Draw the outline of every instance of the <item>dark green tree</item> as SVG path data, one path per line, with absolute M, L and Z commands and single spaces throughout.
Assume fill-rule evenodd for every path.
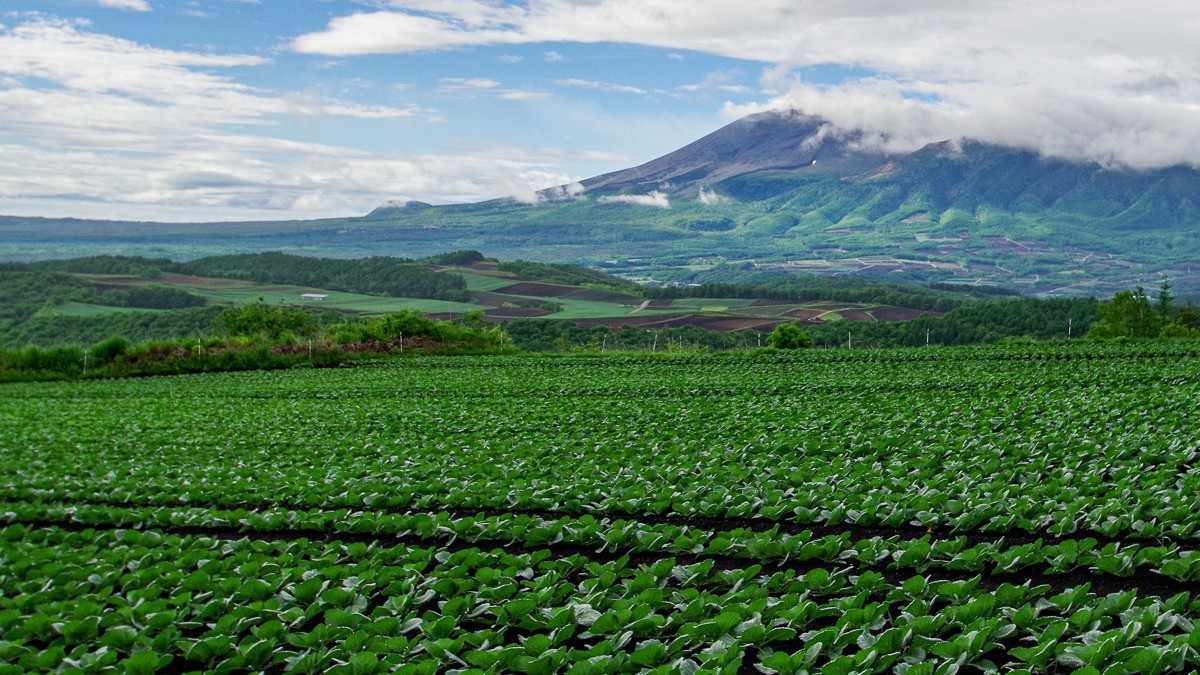
M 1185 306 L 1181 307 L 1175 316 L 1174 322 L 1192 330 L 1200 330 L 1200 309 L 1194 303 L 1189 301 Z
M 768 338 L 768 344 L 778 349 L 792 349 L 811 348 L 814 343 L 812 336 L 801 328 L 797 322 L 782 323 L 777 326 Z
M 1157 337 L 1166 322 L 1165 317 L 1153 308 L 1143 288 L 1139 286 L 1132 291 L 1120 291 L 1108 302 L 1101 303 L 1099 310 L 1102 319 L 1094 325 L 1089 333 L 1089 337 L 1104 340 L 1122 338 L 1134 338 L 1145 339 Z
M 1165 319 L 1170 321 L 1173 315 L 1172 304 L 1174 297 L 1171 292 L 1171 287 L 1168 281 L 1164 280 L 1160 288 L 1158 296 L 1158 310 L 1160 315 Z
M 1200 310 L 1191 302 L 1189 302 L 1174 313 L 1173 319 L 1160 330 L 1160 337 L 1167 338 L 1187 338 L 1191 339 L 1200 338 Z

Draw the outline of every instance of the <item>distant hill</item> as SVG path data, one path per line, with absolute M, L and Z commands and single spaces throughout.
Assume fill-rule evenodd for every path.
M 1182 296 L 1200 296 L 1200 171 L 1182 166 L 1152 171 L 1129 171 L 1042 157 L 1031 151 L 967 141 L 936 143 L 905 155 L 871 150 L 857 134 L 839 131 L 819 118 L 789 112 L 757 114 L 737 121 L 677 151 L 632 168 L 542 192 L 540 204 L 527 204 L 505 199 L 438 207 L 416 202 L 390 202 L 361 218 L 271 223 L 159 224 L 0 217 L 0 259 L 29 260 L 101 253 L 183 258 L 269 250 L 339 257 L 395 256 L 417 258 L 452 249 L 475 249 L 497 258 L 583 264 L 638 281 L 685 281 L 691 273 L 722 281 L 722 274 L 745 275 L 746 266 L 763 275 L 815 274 L 880 278 L 889 281 L 1009 287 L 1028 295 L 1102 297 L 1137 284 L 1154 288 L 1166 277 Z

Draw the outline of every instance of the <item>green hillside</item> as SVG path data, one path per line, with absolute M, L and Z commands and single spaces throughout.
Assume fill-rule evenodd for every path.
M 306 312 L 316 324 L 328 325 L 349 320 L 363 322 L 404 311 L 416 311 L 437 319 L 503 323 L 525 349 L 558 349 L 566 345 L 605 345 L 608 334 L 622 348 L 652 348 L 668 334 L 713 348 L 754 347 L 778 324 L 799 322 L 826 344 L 836 343 L 852 330 L 864 345 L 924 344 L 933 333 L 943 345 L 991 341 L 1011 336 L 1059 337 L 1070 319 L 1081 333 L 1096 317 L 1096 303 L 1072 301 L 1057 307 L 1049 301 L 1005 299 L 979 304 L 999 291 L 957 287 L 931 288 L 862 279 L 838 279 L 816 276 L 740 276 L 742 283 L 712 283 L 722 274 L 698 271 L 696 278 L 704 282 L 649 288 L 583 267 L 522 261 L 496 262 L 470 250 L 419 260 L 333 260 L 278 254 L 227 256 L 177 263 L 165 259 L 98 257 L 0 265 L 0 292 L 12 298 L 0 314 L 0 348 L 96 343 L 118 334 L 135 341 L 212 335 L 219 330 L 216 321 L 224 308 L 258 304 Z M 436 298 L 446 287 L 462 294 L 461 299 Z M 201 276 L 199 270 L 225 270 L 226 276 Z M 959 313 L 983 305 L 983 314 Z
M 134 255 L 182 260 L 222 256 L 196 275 L 239 274 L 235 262 L 247 253 L 279 252 L 329 258 L 365 258 L 355 278 L 366 278 L 371 265 L 388 258 L 416 260 L 446 251 L 474 249 L 497 259 L 584 265 L 634 281 L 661 284 L 697 272 L 751 269 L 766 276 L 821 275 L 906 282 L 1008 287 L 1038 297 L 1101 297 L 1138 285 L 1154 287 L 1167 278 L 1182 295 L 1200 295 L 1200 171 L 1187 167 L 1135 172 L 1045 158 L 1025 150 L 967 142 L 934 144 L 909 154 L 879 156 L 856 148 L 853 137 L 822 134 L 819 119 L 769 115 L 744 119 L 678 151 L 629 170 L 584 181 L 585 190 L 568 198 L 548 191 L 539 204 L 502 200 L 444 206 L 391 202 L 363 217 L 312 221 L 194 224 L 135 223 L 0 217 L 0 260 L 35 261 L 87 254 Z M 444 288 L 424 297 L 467 302 L 461 288 Z
M 183 263 L 125 257 L 104 257 L 5 265 L 0 272 L 0 288 L 8 288 L 22 300 L 10 306 L 3 327 L 4 343 L 13 346 L 31 342 L 44 344 L 106 338 L 105 327 L 117 327 L 139 338 L 157 338 L 203 329 L 212 308 L 258 302 L 315 311 L 324 315 L 371 317 L 413 309 L 442 320 L 479 312 L 486 321 L 549 320 L 615 329 L 627 326 L 651 329 L 689 325 L 719 331 L 749 330 L 770 331 L 776 324 L 798 320 L 815 325 L 835 321 L 892 321 L 939 315 L 961 303 L 963 294 L 858 281 L 805 282 L 783 279 L 761 287 L 731 284 L 652 289 L 584 267 L 523 261 L 496 262 L 469 250 L 419 261 L 379 258 L 360 260 L 319 259 L 275 253 L 211 257 Z M 79 319 L 93 319 L 96 333 L 81 336 Z
M 670 209 L 598 201 L 599 197 L 531 206 L 503 201 L 380 213 L 370 218 L 304 223 L 281 223 L 273 230 L 250 235 L 231 226 L 201 233 L 179 225 L 123 224 L 93 231 L 78 223 L 1 218 L 0 258 L 23 261 L 61 257 L 79 252 L 192 258 L 249 251 L 270 251 L 338 257 L 396 256 L 418 258 L 453 249 L 478 249 L 493 257 L 582 264 L 637 280 L 662 280 L 674 272 L 706 269 L 719 264 L 753 263 L 760 270 L 778 275 L 805 274 L 851 275 L 911 282 L 1005 285 L 1039 296 L 1101 296 L 1137 284 L 1152 286 L 1167 277 L 1184 293 L 1200 292 L 1200 241 L 1195 236 L 1195 204 L 1173 196 L 1182 188 L 1146 178 L 1136 197 L 1128 199 L 1103 180 L 1055 195 L 1056 173 L 1046 173 L 1015 195 L 991 187 L 1002 167 L 970 177 L 972 182 L 934 195 L 905 175 L 853 180 L 836 177 L 790 176 L 769 172 L 740 176 L 714 187 L 730 196 L 721 203 L 705 204 L 684 195 L 669 197 Z M 934 166 L 928 173 L 949 183 L 950 168 Z M 1187 176 L 1193 194 L 1200 194 L 1200 183 Z

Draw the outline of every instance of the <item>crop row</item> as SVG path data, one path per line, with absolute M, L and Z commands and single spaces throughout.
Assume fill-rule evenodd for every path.
M 761 530 L 738 528 L 723 531 L 589 516 L 552 519 L 526 515 L 457 518 L 447 513 L 396 514 L 383 512 L 266 509 L 258 511 L 164 507 L 149 509 L 123 509 L 93 506 L 61 506 L 0 502 L 5 519 L 13 523 L 59 524 L 72 527 L 146 528 L 205 535 L 332 539 L 344 537 L 421 545 L 484 545 L 600 555 L 648 554 L 721 559 L 726 566 L 740 560 L 803 571 L 814 565 L 842 564 L 857 572 L 870 570 L 886 574 L 935 572 L 967 576 L 981 574 L 1002 579 L 1033 578 L 1059 589 L 1090 581 L 1095 587 L 1169 594 L 1200 591 L 1200 550 L 1174 545 L 1100 544 L 1094 539 L 1069 539 L 1054 543 L 1036 541 L 1013 545 L 1002 539 L 974 544 L 965 536 L 943 538 L 902 536 L 857 538 L 848 533 L 819 536 L 807 530 L 785 535 L 776 528 Z
M 976 581 L 932 581 L 918 574 L 897 585 L 872 572 L 853 575 L 842 569 L 816 568 L 801 576 L 789 570 L 764 575 L 758 567 L 719 570 L 711 560 L 682 566 L 672 557 L 633 567 L 626 558 L 597 563 L 581 555 L 555 559 L 548 551 L 527 553 L 313 542 L 225 541 L 130 530 L 71 532 L 10 527 L 4 531 L 4 594 L 0 601 L 0 628 L 6 636 L 0 657 L 19 668 L 44 669 L 64 664 L 91 670 L 118 663 L 137 673 L 168 665 L 224 671 L 285 667 L 294 672 L 443 672 L 474 667 L 489 671 L 554 672 L 570 666 L 572 672 L 694 672 L 701 669 L 733 673 L 747 659 L 766 672 L 795 672 L 819 667 L 824 672 L 928 672 L 963 663 L 988 671 L 1060 665 L 1121 664 L 1127 672 L 1156 672 L 1200 665 L 1199 642 L 1187 593 L 1168 599 L 1143 598 L 1131 591 L 1098 597 L 1083 587 L 1053 595 L 1046 586 L 1005 584 L 988 594 L 978 594 Z
M 325 507 L 267 499 L 255 503 L 222 501 L 214 502 L 188 499 L 183 505 L 190 509 L 257 512 L 266 509 L 274 511 L 317 512 L 335 510 L 376 512 L 384 514 L 444 513 L 455 517 L 470 516 L 479 518 L 525 515 L 550 520 L 588 516 L 594 519 L 636 520 L 643 523 L 682 526 L 712 531 L 738 528 L 755 531 L 770 531 L 787 534 L 806 532 L 819 535 L 847 533 L 854 538 L 887 537 L 916 538 L 929 534 L 936 539 L 962 537 L 971 544 L 992 542 L 1002 539 L 1010 544 L 1055 543 L 1071 540 L 1089 539 L 1104 544 L 1173 545 L 1186 551 L 1200 546 L 1200 539 L 1160 534 L 1153 536 L 1118 531 L 1111 535 L 1085 529 L 1064 535 L 1048 531 L 1010 530 L 999 533 L 992 529 L 938 528 L 916 523 L 900 524 L 866 524 L 842 520 L 830 521 L 803 521 L 795 519 L 771 519 L 755 515 L 748 517 L 706 517 L 669 512 L 659 513 L 613 510 L 599 511 L 518 507 L 469 507 L 434 510 L 423 510 L 372 500 L 370 505 L 358 504 Z M 140 501 L 123 497 L 64 490 L 26 488 L 0 488 L 0 501 L 71 507 L 111 507 L 128 510 L 179 507 L 171 500 L 154 500 Z
M 1200 488 L 1197 416 L 1200 388 L 1181 388 L 1166 381 L 1070 395 L 1054 388 L 1005 389 L 951 397 L 916 386 L 898 393 L 833 397 L 804 392 L 758 399 L 673 397 L 587 400 L 567 394 L 547 399 L 473 398 L 451 401 L 412 396 L 320 401 L 287 398 L 289 386 L 337 385 L 316 372 L 278 374 L 277 398 L 211 401 L 198 396 L 190 405 L 153 396 L 80 399 L 67 405 L 58 399 L 18 399 L 3 411 L 5 497 L 86 500 L 100 494 L 118 500 L 155 503 L 296 504 L 318 507 L 422 509 L 527 509 L 780 520 L 816 524 L 931 528 L 937 530 L 1189 538 L 1197 533 L 1190 503 Z M 373 370 L 408 383 L 406 370 Z

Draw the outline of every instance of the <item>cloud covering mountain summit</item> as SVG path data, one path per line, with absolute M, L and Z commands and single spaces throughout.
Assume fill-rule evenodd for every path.
M 1114 0 L 983 0 L 967 3 L 946 0 L 814 2 L 759 0 L 730 3 L 723 0 L 599 0 L 583 3 L 566 0 L 533 0 L 522 4 L 393 0 L 384 9 L 336 18 L 322 31 L 299 36 L 291 44 L 297 51 L 341 56 L 368 53 L 396 53 L 496 44 L 611 41 L 702 52 L 767 64 L 762 79 L 764 97 L 756 103 L 728 105 L 728 119 L 770 109 L 799 108 L 876 139 L 881 150 L 910 150 L 948 135 L 1032 149 L 1044 155 L 1135 168 L 1154 168 L 1199 161 L 1200 148 L 1200 62 L 1194 54 L 1194 37 L 1200 30 L 1200 15 L 1187 0 L 1150 0 L 1138 4 Z M 840 82 L 829 83 L 804 73 L 828 65 L 854 73 Z

